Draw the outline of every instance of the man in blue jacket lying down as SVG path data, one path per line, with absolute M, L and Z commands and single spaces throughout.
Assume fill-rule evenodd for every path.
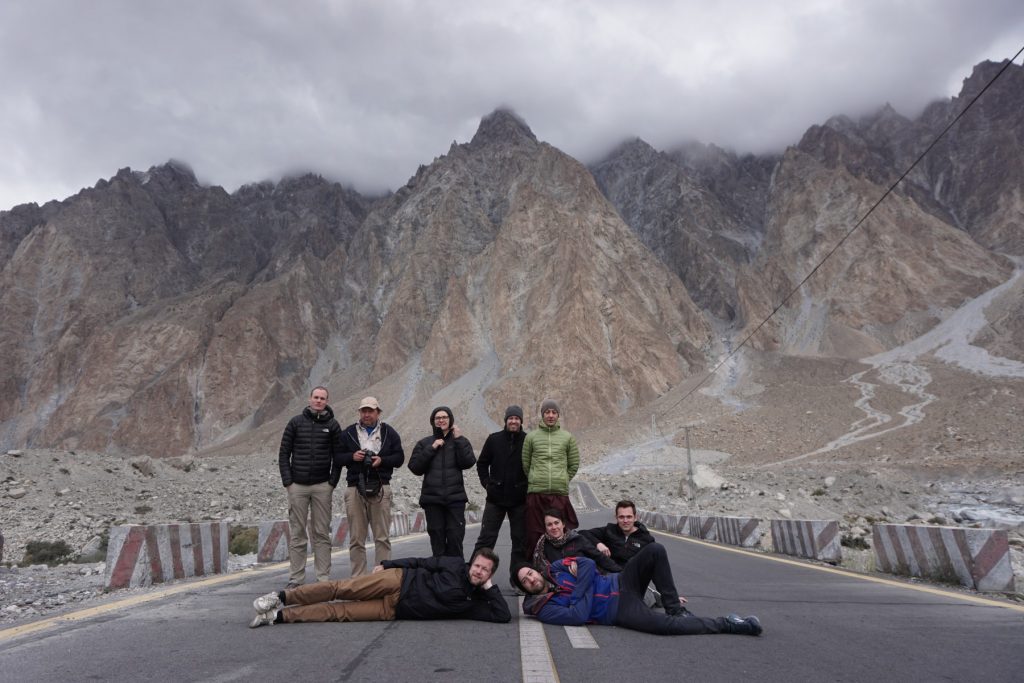
M 763 629 L 756 616 L 740 617 L 734 614 L 725 617 L 711 618 L 694 616 L 682 607 L 674 582 L 664 545 L 654 542 L 643 547 L 620 573 L 597 574 L 593 560 L 583 557 L 567 557 L 552 564 L 546 576 L 524 563 L 518 564 L 513 573 L 515 581 L 523 591 L 529 594 L 523 604 L 524 613 L 534 616 L 545 623 L 563 625 L 582 625 L 588 623 L 615 625 L 643 632 L 662 635 L 731 634 L 759 636 Z M 663 613 L 645 606 L 643 598 L 646 587 L 652 580 L 666 607 Z

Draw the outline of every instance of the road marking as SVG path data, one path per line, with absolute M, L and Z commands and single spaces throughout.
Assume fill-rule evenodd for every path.
M 899 580 L 873 576 L 846 569 L 828 566 L 823 566 L 786 558 L 767 553 L 725 546 L 693 538 L 670 533 L 648 527 L 650 532 L 671 538 L 714 548 L 723 551 L 736 553 L 771 561 L 814 570 L 839 574 L 851 578 L 945 597 L 986 606 L 998 607 L 1024 613 L 1024 605 L 1019 605 L 974 595 L 957 593 L 947 589 L 914 584 Z
M 165 588 L 153 590 L 144 594 L 131 596 L 104 604 L 38 620 L 27 624 L 0 630 L 0 643 L 26 635 L 40 632 L 53 627 L 78 622 L 96 616 L 162 599 L 177 594 L 211 586 L 242 580 L 246 578 L 286 570 L 289 566 L 288 560 L 260 567 L 171 585 Z M 405 541 L 423 537 L 422 532 L 392 539 L 392 545 Z M 332 557 L 347 552 L 347 548 L 340 548 L 332 552 Z M 312 558 L 307 558 L 307 564 L 312 562 Z
M 519 598 L 519 619 L 518 617 L 521 660 L 521 665 L 524 683 L 558 683 L 559 680 L 544 631 L 543 625 L 539 620 L 522 614 L 522 607 L 523 597 Z
M 573 647 L 577 649 L 599 649 L 599 646 L 589 630 L 586 626 L 565 626 L 564 629 Z

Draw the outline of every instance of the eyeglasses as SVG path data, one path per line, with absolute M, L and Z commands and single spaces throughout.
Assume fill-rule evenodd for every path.
M 435 421 L 448 421 L 451 419 L 447 416 L 441 415 L 439 415 L 435 417 Z

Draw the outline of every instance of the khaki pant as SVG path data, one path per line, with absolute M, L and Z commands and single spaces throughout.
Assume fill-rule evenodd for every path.
M 375 565 L 391 558 L 391 544 L 389 533 L 391 518 L 392 490 L 390 485 L 383 485 L 380 499 L 367 499 L 362 497 L 355 486 L 348 487 L 345 492 L 346 514 L 349 526 L 348 532 L 350 541 L 349 554 L 352 577 L 367 575 L 367 556 L 365 544 L 367 537 L 368 528 L 372 529 L 375 546 Z
M 331 550 L 330 529 L 333 487 L 327 481 L 319 484 L 309 485 L 291 484 L 288 488 L 290 541 L 289 546 L 290 576 L 289 582 L 301 584 L 305 582 L 305 568 L 307 553 L 307 539 L 313 549 L 315 573 L 318 581 L 325 581 L 329 579 L 331 567 Z M 309 523 L 307 532 L 307 518 Z
M 285 591 L 285 608 L 282 612 L 283 622 L 322 622 L 389 621 L 394 619 L 402 584 L 402 569 L 393 568 L 350 579 L 320 582 Z

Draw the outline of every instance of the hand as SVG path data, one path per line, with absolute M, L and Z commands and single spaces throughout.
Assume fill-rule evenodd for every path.
M 687 599 L 685 597 L 681 596 L 680 595 L 679 600 L 680 605 L 684 605 L 687 603 Z
M 382 460 L 380 456 L 373 456 L 371 459 L 371 465 L 373 468 L 377 468 L 381 466 Z
M 607 557 L 610 557 L 611 552 L 609 548 L 603 543 L 599 542 L 596 546 L 597 550 Z
M 378 564 L 373 567 L 372 572 L 373 573 L 378 573 L 384 570 L 384 568 L 382 565 Z
M 444 440 L 440 438 L 439 439 L 435 439 L 435 440 L 432 445 L 432 446 L 435 450 L 443 446 L 444 444 Z
M 456 425 L 453 425 L 451 431 L 453 435 L 453 437 L 457 437 L 456 438 L 461 436 L 461 432 L 460 428 Z
M 575 577 L 577 577 L 577 564 L 575 560 L 569 562 L 566 567 L 571 574 Z
M 355 462 L 363 462 L 365 458 L 365 452 L 362 450 L 358 450 L 353 454 L 353 458 Z
M 482 588 L 485 590 L 489 590 L 493 585 L 493 583 L 491 579 L 489 579 L 483 584 Z

